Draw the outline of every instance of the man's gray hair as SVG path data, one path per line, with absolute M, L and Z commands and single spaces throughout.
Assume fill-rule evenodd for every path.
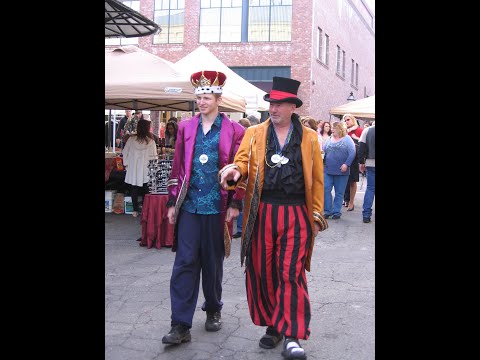
M 246 117 L 250 122 L 252 126 L 253 125 L 259 124 L 260 121 L 258 117 L 253 114 L 251 114 Z

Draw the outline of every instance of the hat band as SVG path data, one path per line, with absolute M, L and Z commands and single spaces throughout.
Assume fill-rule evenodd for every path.
M 292 97 L 297 98 L 297 95 L 292 93 L 285 92 L 276 90 L 271 90 L 269 97 L 272 99 L 276 100 L 280 100 L 285 98 Z
M 206 94 L 214 93 L 221 94 L 222 94 L 222 87 L 220 86 L 199 86 L 201 87 L 196 87 L 194 90 L 195 95 Z

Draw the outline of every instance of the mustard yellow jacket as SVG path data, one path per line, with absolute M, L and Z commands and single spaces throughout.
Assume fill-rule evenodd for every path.
M 264 122 L 247 128 L 239 148 L 234 158 L 234 163 L 227 165 L 219 171 L 219 177 L 224 170 L 234 166 L 240 172 L 242 176 L 235 184 L 229 187 L 231 189 L 237 186 L 246 187 L 244 202 L 241 245 L 241 266 L 243 264 L 248 246 L 251 240 L 253 229 L 257 215 L 264 182 L 265 158 L 267 135 L 267 129 L 271 122 L 269 118 Z M 324 179 L 323 164 L 317 132 L 304 126 L 301 145 L 302 161 L 305 185 L 305 200 L 312 229 L 316 220 L 319 224 L 322 231 L 329 227 L 323 216 L 324 204 Z M 314 242 L 313 235 L 304 268 L 309 271 Z M 299 121 L 297 117 L 292 117 L 292 121 Z

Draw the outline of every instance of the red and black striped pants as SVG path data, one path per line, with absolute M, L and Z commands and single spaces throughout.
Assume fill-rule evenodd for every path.
M 267 203 L 262 201 L 259 206 L 259 211 L 252 236 L 251 248 L 247 251 L 246 272 L 246 286 L 248 303 L 251 319 L 255 325 L 264 326 L 272 326 L 283 335 L 300 339 L 308 339 L 310 332 L 309 325 L 311 313 L 305 270 L 306 251 L 310 245 L 312 231 L 308 216 L 306 205 L 280 205 Z

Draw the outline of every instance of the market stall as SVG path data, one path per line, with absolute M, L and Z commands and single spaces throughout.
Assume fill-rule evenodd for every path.
M 105 109 L 123 109 L 146 110 L 175 111 L 194 111 L 196 106 L 194 88 L 190 81 L 190 74 L 177 71 L 171 62 L 134 46 L 124 46 L 111 49 L 105 49 Z M 222 95 L 223 100 L 219 110 L 226 112 L 245 112 L 245 98 L 228 92 Z
M 369 97 L 350 102 L 330 109 L 330 114 L 342 116 L 346 114 L 350 114 L 358 118 L 375 119 L 375 95 Z

